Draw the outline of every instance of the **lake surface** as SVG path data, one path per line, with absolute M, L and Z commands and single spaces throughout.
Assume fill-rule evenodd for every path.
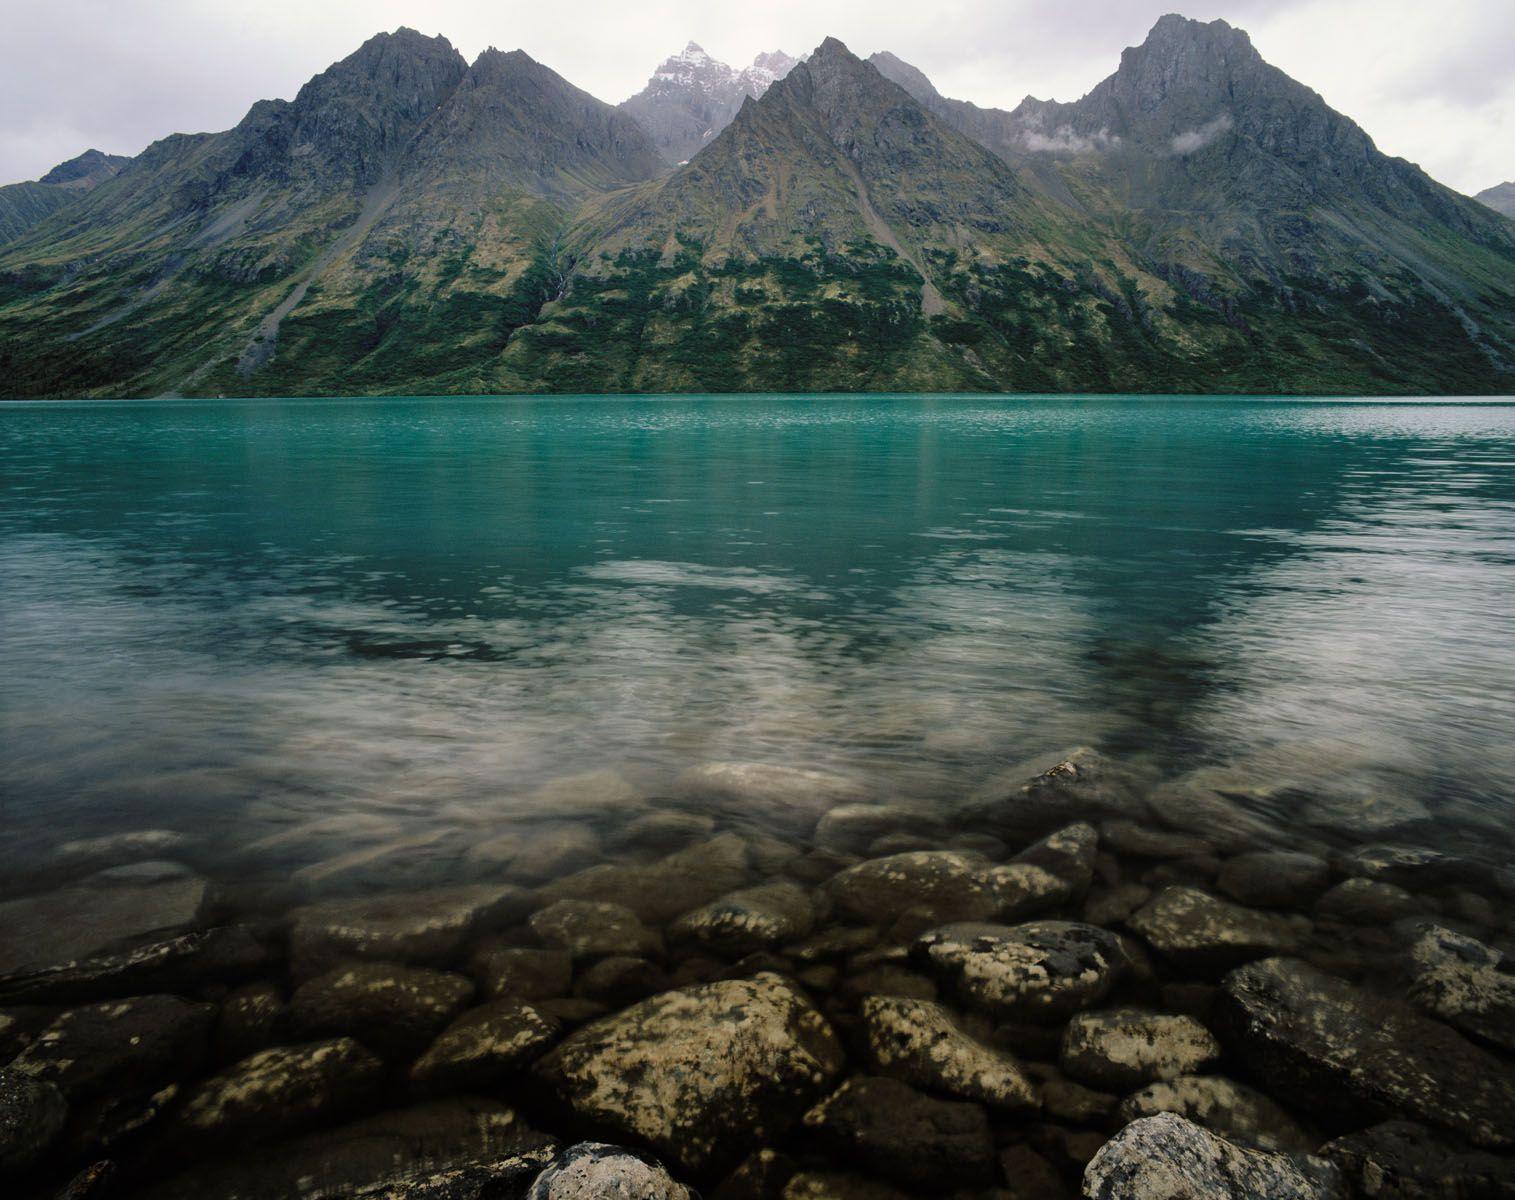
M 435 399 L 13 404 L 0 409 L 0 722 L 4 855 L 23 862 L 60 839 L 149 826 L 195 830 L 239 845 L 314 818 L 365 813 L 411 830 L 442 822 L 540 815 L 541 787 L 560 777 L 609 770 L 655 792 L 694 763 L 764 761 L 848 774 L 884 797 L 956 799 L 1009 765 L 1084 744 L 1170 774 L 1226 760 L 1402 795 L 1505 835 L 1515 771 L 1515 407 L 1500 404 L 1300 403 L 1187 400 L 754 397 L 666 399 Z

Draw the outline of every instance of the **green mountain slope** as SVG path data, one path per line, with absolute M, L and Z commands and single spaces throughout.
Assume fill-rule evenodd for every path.
M 62 208 L 77 201 L 95 187 L 116 175 L 130 160 L 126 156 L 107 155 L 97 150 L 91 149 L 73 159 L 58 165 L 37 181 L 0 186 L 0 246 L 18 239 L 31 228 Z

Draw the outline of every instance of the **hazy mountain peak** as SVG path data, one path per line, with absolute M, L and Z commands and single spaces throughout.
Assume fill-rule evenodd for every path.
M 1506 182 L 1485 190 L 1477 194 L 1475 199 L 1506 216 L 1515 219 L 1515 182 Z
M 116 175 L 130 160 L 127 156 L 108 155 L 97 149 L 90 149 L 76 157 L 56 166 L 39 180 L 42 184 L 88 189 Z

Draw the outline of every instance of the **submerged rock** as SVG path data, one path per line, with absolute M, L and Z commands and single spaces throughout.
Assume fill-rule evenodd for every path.
M 718 982 L 665 993 L 575 1032 L 536 1065 L 536 1074 L 585 1120 L 644 1140 L 692 1171 L 737 1158 L 746 1149 L 783 1133 L 841 1070 L 843 1053 L 828 1023 L 790 983 L 772 974 L 749 979 Z
M 1134 781 L 1113 762 L 1095 750 L 1083 747 L 1068 752 L 1057 761 L 1035 774 L 1029 765 L 1011 769 L 980 789 L 964 808 L 963 816 L 973 823 L 982 823 L 1018 843 L 1047 834 L 1070 823 L 1106 817 L 1124 817 L 1140 821 L 1147 813 L 1146 805 L 1137 797 Z
M 1272 1094 L 1330 1119 L 1345 1111 L 1379 1119 L 1404 1115 L 1447 1129 L 1483 1146 L 1515 1146 L 1515 1070 L 1452 1029 L 1396 1001 L 1376 996 L 1299 960 L 1274 958 L 1237 969 L 1224 980 L 1215 1015 L 1222 1038 Z
M 826 887 L 841 913 L 858 920 L 890 922 L 909 910 L 919 909 L 933 914 L 937 920 L 984 920 L 998 913 L 1003 901 L 989 878 L 989 862 L 976 854 L 953 851 L 918 851 L 865 861 L 838 874 Z
M 618 955 L 599 960 L 584 970 L 574 988 L 581 997 L 615 1008 L 624 1007 L 673 986 L 670 976 L 658 965 L 644 958 Z
M 919 1187 L 949 1191 L 953 1185 L 985 1184 L 993 1177 L 996 1163 L 988 1119 L 983 1109 L 976 1104 L 930 1098 L 894 1078 L 862 1077 L 852 1079 L 805 1114 L 803 1124 L 838 1155 L 857 1160 L 870 1171 Z
M 1409 953 L 1410 1000 L 1416 1007 L 1465 1031 L 1515 1053 L 1515 964 L 1504 954 L 1472 938 L 1434 924 L 1424 929 Z
M 1477 874 L 1465 859 L 1426 847 L 1376 844 L 1358 847 L 1342 857 L 1339 865 L 1344 873 L 1407 888 L 1416 888 L 1468 880 Z
M 221 1006 L 216 1036 L 217 1049 L 220 1057 L 239 1060 L 274 1044 L 280 1039 L 287 1017 L 287 1008 L 282 991 L 273 983 L 257 983 L 245 986 L 229 995 Z
M 311 1124 L 344 1116 L 369 1105 L 384 1075 L 383 1065 L 375 1056 L 349 1037 L 337 1040 L 265 1050 L 248 1057 L 196 1086 L 187 1096 L 176 1120 L 181 1128 L 193 1134 L 241 1141 L 287 1131 L 308 1128 Z
M 1405 917 L 1424 912 L 1422 904 L 1413 895 L 1391 884 L 1360 878 L 1346 880 L 1327 891 L 1317 902 L 1316 913 L 1321 919 L 1360 925 L 1386 925 Z
M 566 995 L 572 982 L 573 958 L 567 951 L 510 946 L 497 941 L 487 941 L 477 949 L 470 960 L 469 970 L 485 997 L 491 999 L 513 998 L 528 1001 Z
M 959 1026 L 948 1009 L 929 1001 L 872 995 L 862 1000 L 861 1011 L 871 1059 L 878 1072 L 932 1091 L 1017 1111 L 1036 1111 L 1040 1102 L 1035 1085 L 1015 1059 L 976 1040 Z
M 1083 1177 L 1083 1195 L 1089 1200 L 1334 1200 L 1341 1194 L 1335 1174 L 1324 1163 L 1308 1171 L 1286 1156 L 1240 1147 L 1174 1114 L 1163 1114 L 1134 1121 L 1114 1136 L 1090 1161 Z
M 1194 1122 L 1227 1139 L 1275 1152 L 1292 1154 L 1311 1153 L 1318 1144 L 1282 1107 L 1260 1092 L 1223 1076 L 1184 1076 L 1152 1084 L 1128 1096 L 1119 1106 L 1119 1116 L 1124 1124 L 1164 1112 L 1173 1113 Z
M 672 1178 L 660 1163 L 626 1149 L 606 1144 L 585 1142 L 570 1147 L 536 1178 L 526 1195 L 526 1200 L 697 1200 L 695 1194 Z
M 663 948 L 662 939 L 656 931 L 648 928 L 631 909 L 618 904 L 579 900 L 561 900 L 533 914 L 529 923 L 532 930 L 547 947 L 566 951 L 576 959 L 599 957 L 612 954 L 661 955 Z
M 815 913 L 809 894 L 796 884 L 782 881 L 732 893 L 682 916 L 669 929 L 670 938 L 695 942 L 718 953 L 739 955 L 766 949 L 807 935 L 813 926 Z
M 21 1072 L 0 1068 L 0 1174 L 24 1171 L 46 1154 L 62 1133 L 69 1116 L 68 1104 L 60 1090 L 52 1083 L 31 1078 Z
M 475 993 L 472 981 L 450 972 L 378 963 L 359 963 L 318 976 L 299 987 L 289 1002 L 289 1022 L 295 1036 L 310 1039 L 352 1036 L 383 1054 L 402 1056 L 421 1052 L 441 1030 L 459 1014 Z
M 1131 1007 L 1076 1015 L 1065 1030 L 1059 1061 L 1062 1070 L 1074 1078 L 1091 1085 L 1113 1091 L 1126 1091 L 1154 1081 L 1171 1079 L 1203 1069 L 1219 1058 L 1220 1047 L 1211 1033 L 1193 1017 L 1155 1013 Z
M 12 1062 L 12 1069 L 30 1078 L 55 1084 L 70 1102 L 106 1095 L 145 1093 L 195 1074 L 205 1059 L 215 1012 L 213 1006 L 189 1003 L 177 997 L 156 995 L 84 1006 L 64 1011 Z
M 498 885 L 476 885 L 326 902 L 294 910 L 289 945 L 299 973 L 307 975 L 349 960 L 374 961 L 437 966 L 453 960 L 469 937 L 489 924 L 517 919 L 527 911 L 527 895 L 521 889 Z
M 1129 918 L 1128 925 L 1162 955 L 1179 966 L 1204 969 L 1228 966 L 1273 954 L 1291 952 L 1299 942 L 1300 926 L 1286 917 L 1246 908 L 1217 898 L 1190 886 L 1169 886 Z
M 1309 854 L 1287 851 L 1259 851 L 1235 856 L 1225 863 L 1216 882 L 1219 889 L 1239 903 L 1253 907 L 1299 909 L 1320 895 L 1329 885 L 1332 870 L 1325 859 Z
M 1130 963 L 1118 936 L 1096 926 L 1064 921 L 1038 921 L 1010 927 L 980 924 L 952 924 L 930 931 L 918 940 L 913 951 L 932 973 L 949 985 L 966 1003 L 1004 1017 L 1054 1022 L 1104 999 Z
M 1392 1121 L 1340 1138 L 1322 1147 L 1320 1153 L 1339 1167 L 1356 1195 L 1382 1200 L 1481 1200 L 1515 1196 L 1515 1159 L 1469 1149 L 1412 1122 Z
M 814 843 L 824 849 L 846 854 L 863 854 L 879 839 L 894 835 L 935 837 L 940 831 L 940 822 L 934 815 L 898 805 L 858 804 L 844 804 L 831 809 L 819 820 L 814 833 Z
M 539 894 L 548 903 L 562 899 L 586 900 L 618 904 L 628 908 L 644 921 L 660 924 L 742 887 L 749 881 L 749 856 L 746 842 L 739 835 L 727 833 L 668 856 L 656 863 L 643 866 L 602 864 L 546 885 Z
M 527 881 L 552 879 L 590 865 L 602 857 L 601 840 L 593 829 L 583 824 L 533 825 L 475 844 L 465 853 L 465 860 L 492 875 L 506 874 L 511 878 Z
M 712 808 L 733 812 L 747 819 L 757 819 L 759 823 L 812 829 L 825 813 L 841 805 L 865 802 L 869 797 L 867 788 L 857 780 L 827 772 L 759 762 L 717 762 L 689 768 L 677 777 L 672 788 L 676 797 Z
M 449 1025 L 411 1069 L 411 1079 L 420 1086 L 434 1091 L 451 1090 L 464 1091 L 493 1084 L 511 1072 L 525 1068 L 557 1041 L 561 1024 L 522 1002 L 503 999 L 470 1011 Z
M 60 867 L 75 869 L 96 869 L 145 860 L 158 860 L 177 855 L 191 845 L 192 839 L 181 832 L 163 829 L 143 829 L 67 841 L 56 847 L 55 858 Z

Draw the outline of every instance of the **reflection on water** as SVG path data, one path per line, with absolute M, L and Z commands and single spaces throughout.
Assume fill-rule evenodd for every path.
M 1383 787 L 1501 833 L 1515 785 L 1515 569 L 1515 407 L 751 397 L 732 400 L 397 401 L 18 405 L 0 410 L 1 794 L 12 864 L 83 829 L 195 828 L 240 845 L 307 818 L 380 814 L 407 829 L 532 815 L 544 783 L 604 768 L 656 790 L 692 763 L 737 758 L 845 771 L 883 795 L 956 798 L 1011 762 L 1085 743 L 1171 773 L 1213 760 L 1271 760 L 1352 791 Z

